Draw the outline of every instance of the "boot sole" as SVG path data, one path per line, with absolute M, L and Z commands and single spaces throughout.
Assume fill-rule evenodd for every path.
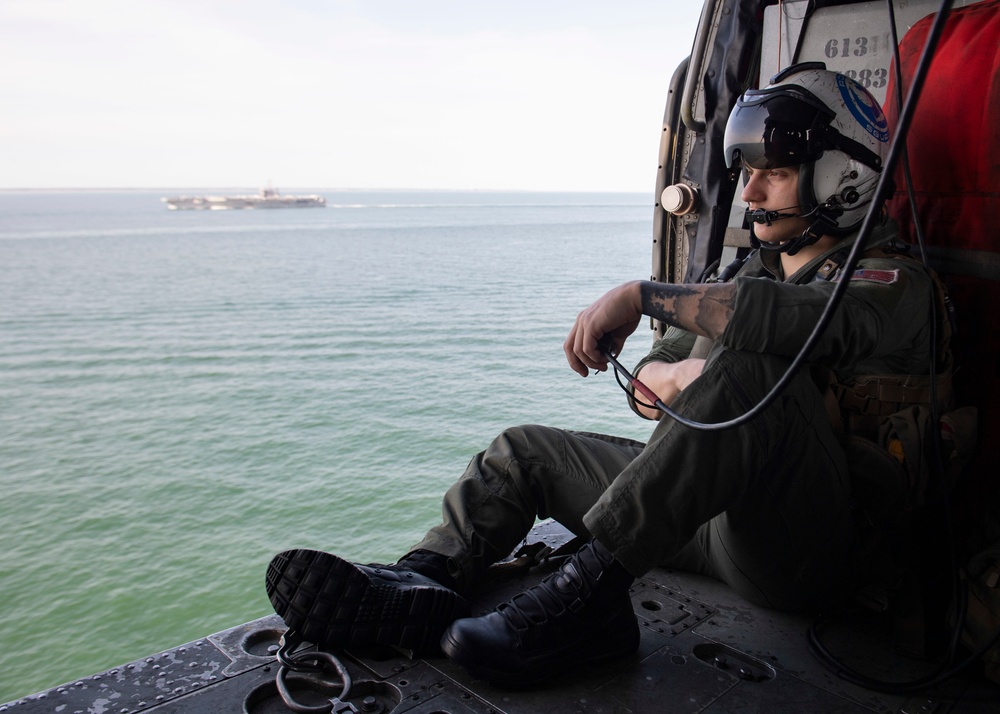
M 326 648 L 341 649 L 349 647 L 392 646 L 423 653 L 437 651 L 442 634 L 452 621 L 469 614 L 468 604 L 459 594 L 417 574 L 409 576 L 392 571 L 355 564 L 328 553 L 310 550 L 290 550 L 279 554 L 272 559 L 266 574 L 266 592 L 275 610 L 289 628 L 305 640 Z

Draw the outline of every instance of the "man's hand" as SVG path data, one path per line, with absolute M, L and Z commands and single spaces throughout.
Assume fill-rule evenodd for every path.
M 730 283 L 698 284 L 672 284 L 633 280 L 608 292 L 579 314 L 564 344 L 564 351 L 571 368 L 582 376 L 587 376 L 589 369 L 606 370 L 608 361 L 599 348 L 599 341 L 611 348 L 615 354 L 619 353 L 626 339 L 636 328 L 642 316 L 647 315 L 668 324 L 715 340 L 723 333 L 734 311 L 736 288 Z
M 705 363 L 704 359 L 693 358 L 679 361 L 675 363 L 667 362 L 649 362 L 634 376 L 656 394 L 663 403 L 670 406 L 676 397 L 701 374 Z M 659 409 L 646 407 L 639 403 L 647 401 L 638 391 L 635 395 L 636 407 L 640 413 L 650 419 L 657 420 L 663 416 L 663 412 Z
M 598 346 L 599 341 L 611 348 L 615 354 L 619 353 L 627 337 L 634 332 L 642 316 L 640 281 L 634 281 L 622 285 L 608 292 L 579 314 L 564 344 L 564 351 L 571 368 L 585 378 L 591 369 L 602 371 L 607 369 L 608 361 Z

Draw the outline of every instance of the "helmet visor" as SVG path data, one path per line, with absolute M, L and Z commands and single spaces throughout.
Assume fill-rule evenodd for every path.
M 727 167 L 733 168 L 742 163 L 758 169 L 771 169 L 797 165 L 814 161 L 822 155 L 824 146 L 822 127 L 828 125 L 832 114 L 826 107 L 805 97 L 785 91 L 750 90 L 741 97 L 731 114 L 725 130 L 725 158 Z

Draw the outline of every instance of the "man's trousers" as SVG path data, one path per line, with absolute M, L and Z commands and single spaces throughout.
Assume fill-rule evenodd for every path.
M 726 429 L 694 429 L 664 415 L 646 445 L 631 440 L 531 425 L 507 429 L 476 457 L 443 499 L 443 520 L 415 548 L 445 554 L 459 587 L 471 587 L 489 565 L 507 556 L 524 539 L 537 518 L 553 518 L 575 533 L 596 537 L 636 577 L 659 565 L 695 571 L 723 580 L 750 602 L 783 610 L 817 611 L 842 601 L 853 589 L 851 495 L 846 461 L 816 386 L 803 370 L 768 408 L 746 424 Z M 688 419 L 716 424 L 734 419 L 754 407 L 783 375 L 789 361 L 769 355 L 719 350 L 710 357 L 701 376 L 679 395 L 671 407 Z

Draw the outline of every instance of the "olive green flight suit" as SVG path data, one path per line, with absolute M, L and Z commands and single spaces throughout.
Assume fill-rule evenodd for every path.
M 773 404 L 748 424 L 725 430 L 694 430 L 664 415 L 645 445 L 631 440 L 533 425 L 508 429 L 475 458 L 443 499 L 443 521 L 415 547 L 449 556 L 449 567 L 460 588 L 471 586 L 490 564 L 509 555 L 539 518 L 552 517 L 576 533 L 595 536 L 637 577 L 660 564 L 696 571 L 725 581 L 750 602 L 785 610 L 817 611 L 847 598 L 854 584 L 851 490 L 845 457 L 809 368 L 803 368 Z M 780 378 L 812 330 L 833 289 L 832 282 L 812 279 L 828 255 L 853 243 L 850 237 L 782 282 L 774 254 L 754 254 L 735 279 L 736 301 L 731 322 L 708 356 L 703 372 L 671 405 L 679 414 L 704 423 L 737 418 L 758 403 Z M 879 258 L 861 260 L 833 320 L 808 359 L 831 370 L 845 383 L 854 374 L 927 374 L 933 297 L 932 280 L 914 260 Z M 685 359 L 693 341 L 685 332 L 671 328 L 643 361 Z M 891 223 L 874 232 L 868 247 L 887 243 L 896 233 Z

